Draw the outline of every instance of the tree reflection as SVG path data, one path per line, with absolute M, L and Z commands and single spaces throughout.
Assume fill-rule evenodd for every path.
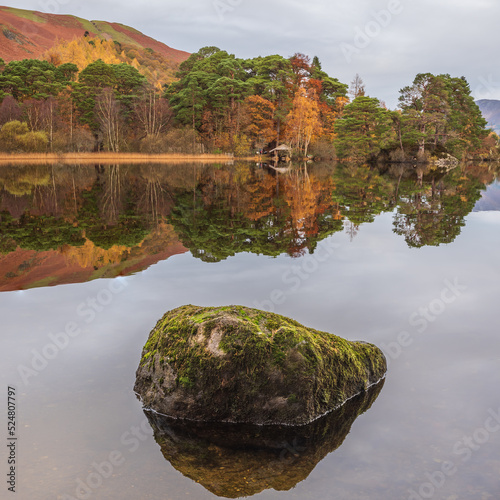
M 413 188 L 410 181 L 400 196 L 393 224 L 395 233 L 404 236 L 406 242 L 411 247 L 436 246 L 453 242 L 465 224 L 465 216 L 470 213 L 481 196 L 481 191 L 484 187 L 480 180 L 474 177 L 456 170 L 446 176 L 439 178 L 433 177 L 426 183 L 422 182 L 422 186 L 418 181 L 418 189 Z
M 100 260 L 94 259 L 94 268 L 98 269 L 111 261 L 118 264 L 148 252 L 163 253 L 161 242 L 168 240 L 168 247 L 188 248 L 194 256 L 208 262 L 217 262 L 241 252 L 247 252 L 275 256 L 285 253 L 295 258 L 314 251 L 320 241 L 337 232 L 346 232 L 351 241 L 363 230 L 362 224 L 371 223 L 383 212 L 394 213 L 393 232 L 402 236 L 410 247 L 446 244 L 455 241 L 485 187 L 498 177 L 498 164 L 467 164 L 448 172 L 422 165 L 401 164 L 383 165 L 316 163 L 289 164 L 283 169 L 264 164 L 236 163 L 232 165 L 202 164 L 65 166 L 59 165 L 0 166 L 0 252 L 7 255 L 19 248 L 41 252 L 51 250 L 68 254 L 68 248 L 84 247 L 89 255 L 76 259 L 80 262 L 91 262 L 90 255 L 101 255 Z M 105 257 L 95 247 L 110 253 Z
M 177 193 L 174 208 L 170 219 L 183 243 L 196 256 L 206 261 L 218 261 L 240 252 L 249 252 L 274 256 L 285 252 L 295 257 L 314 250 L 318 242 L 333 233 L 342 230 L 342 218 L 334 215 L 336 205 L 331 196 L 334 187 L 331 175 L 320 177 L 299 166 L 288 168 L 283 172 L 244 165 L 246 175 L 228 175 L 227 169 L 215 169 L 211 172 L 205 171 L 194 191 L 196 195 L 186 192 Z

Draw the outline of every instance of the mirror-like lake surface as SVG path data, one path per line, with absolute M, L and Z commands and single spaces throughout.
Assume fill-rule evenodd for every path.
M 494 166 L 469 166 L 446 173 L 407 167 L 376 168 L 314 164 L 279 172 L 264 166 L 245 163 L 232 165 L 61 166 L 0 166 L 0 239 L 1 377 L 5 394 L 9 385 L 17 388 L 17 499 L 204 499 L 247 496 L 257 499 L 493 500 L 500 497 L 500 339 L 498 328 L 500 221 L 500 187 Z M 382 346 L 390 365 L 384 385 L 350 402 L 311 428 L 270 435 L 254 430 L 267 445 L 242 445 L 245 428 L 228 430 L 181 427 L 144 412 L 132 389 L 143 345 L 156 321 L 168 310 L 186 303 L 204 306 L 236 304 L 276 311 L 317 329 L 332 332 L 351 340 L 364 340 Z M 7 438 L 6 403 L 2 408 L 5 443 Z M 5 479 L 8 470 L 6 453 L 0 468 Z

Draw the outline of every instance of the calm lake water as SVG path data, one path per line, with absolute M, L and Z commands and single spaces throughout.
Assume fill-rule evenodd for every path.
M 54 166 L 0 167 L 0 282 L 2 387 L 13 386 L 17 389 L 17 498 L 22 499 L 205 499 L 246 496 L 258 499 L 311 499 L 392 500 L 430 498 L 450 500 L 494 500 L 500 498 L 500 361 L 499 310 L 500 186 L 493 166 L 472 166 L 446 174 L 393 167 L 381 170 L 360 166 L 307 165 L 280 172 L 262 166 L 242 163 L 234 165 Z M 208 429 L 172 425 L 144 412 L 132 389 L 143 345 L 156 321 L 168 310 L 184 304 L 207 306 L 238 304 L 272 310 L 317 329 L 332 332 L 351 340 L 366 340 L 383 348 L 390 364 L 385 383 L 309 429 L 284 429 L 268 439 L 274 443 L 271 451 L 248 445 L 244 428 Z M 4 395 L 2 428 L 7 442 L 6 399 Z M 6 457 L 0 461 L 4 479 L 8 471 Z

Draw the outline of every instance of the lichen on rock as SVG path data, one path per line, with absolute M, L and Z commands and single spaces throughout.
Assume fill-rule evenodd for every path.
M 153 330 L 144 348 L 137 374 L 135 388 L 145 406 L 170 417 L 208 422 L 238 422 L 242 423 L 303 425 L 338 407 L 350 398 L 366 390 L 383 377 L 386 371 L 385 355 L 375 346 L 364 342 L 351 342 L 332 334 L 308 328 L 291 319 L 275 314 L 242 306 L 204 307 L 186 305 L 166 313 Z

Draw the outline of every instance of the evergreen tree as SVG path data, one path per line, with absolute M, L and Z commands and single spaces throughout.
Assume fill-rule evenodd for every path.
M 343 158 L 347 157 L 358 160 L 366 160 L 375 157 L 388 143 L 392 129 L 391 125 L 392 123 L 390 112 L 381 107 L 378 99 L 369 97 L 361 96 L 353 100 L 353 102 L 345 106 L 343 115 L 336 124 L 337 137 L 335 141 L 336 152 L 339 157 Z

